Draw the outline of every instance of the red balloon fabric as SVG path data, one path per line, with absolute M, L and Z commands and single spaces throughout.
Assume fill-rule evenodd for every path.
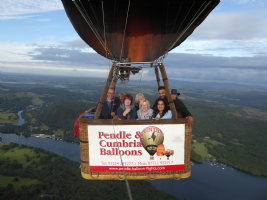
M 79 127 L 79 123 L 78 118 L 82 115 L 86 113 L 86 112 L 83 113 L 77 116 L 77 119 L 75 121 L 73 130 L 74 136 L 75 137 L 79 137 L 80 133 Z

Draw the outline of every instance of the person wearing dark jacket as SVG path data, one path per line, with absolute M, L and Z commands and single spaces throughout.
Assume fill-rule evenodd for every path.
M 119 107 L 117 112 L 119 120 L 133 120 L 137 119 L 137 113 L 135 107 L 135 105 L 131 102 L 133 102 L 133 98 L 130 94 L 126 94 L 124 97 L 123 103 L 121 103 L 120 107 Z
M 114 97 L 114 91 L 111 87 L 108 91 L 107 96 L 103 105 L 103 106 L 99 119 L 111 119 L 117 115 L 117 109 L 119 108 L 120 104 L 121 103 L 119 98 L 118 97 Z
M 178 116 L 179 114 L 184 118 L 188 119 L 188 123 L 192 123 L 193 122 L 193 118 L 191 113 L 187 110 L 187 108 L 182 101 L 177 98 L 174 101 L 175 107 L 177 111 Z M 170 109 L 168 100 L 166 96 L 165 88 L 164 86 L 160 86 L 158 89 L 159 97 L 160 98 L 167 102 L 168 109 Z M 156 105 L 157 106 L 155 101 L 155 105 L 154 103 L 153 108 L 154 109 Z M 174 91 L 173 89 L 172 91 Z M 177 93 L 177 90 L 176 91 Z

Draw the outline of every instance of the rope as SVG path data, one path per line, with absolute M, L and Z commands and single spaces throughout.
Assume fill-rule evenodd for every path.
M 143 73 L 143 69 L 142 67 L 142 71 L 139 83 L 136 93 L 134 96 L 136 96 L 138 92 L 141 81 Z
M 104 31 L 102 29 L 99 24 L 100 32 L 100 34 L 97 29 L 94 25 L 88 14 L 81 1 L 82 0 L 79 0 L 84 12 L 84 13 L 79 12 L 83 15 L 84 18 L 84 16 L 88 18 L 86 22 L 89 23 L 90 23 L 90 25 L 88 24 L 93 32 L 94 32 L 97 37 L 101 38 L 101 40 L 103 40 L 102 37 L 101 33 Z M 79 11 L 82 10 L 81 7 Z M 77 3 L 76 8 L 78 5 Z M 93 9 L 91 6 L 92 10 L 93 10 Z M 97 22 L 98 22 L 98 21 L 96 18 Z
M 99 23 L 93 8 L 91 4 L 90 0 L 88 0 L 88 1 L 90 5 L 96 20 L 100 29 L 103 31 Z
M 105 26 L 105 20 L 104 11 L 103 0 L 102 3 L 102 7 L 103 19 L 104 33 L 105 46 L 105 50 L 107 48 L 106 45 L 106 41 Z M 108 60 L 107 56 L 107 52 L 106 50 L 106 54 L 107 66 L 107 75 L 109 72 L 108 73 L 109 69 L 108 71 L 109 68 L 109 64 L 107 58 Z
M 169 0 L 168 3 L 167 8 L 167 12 L 166 25 L 166 35 L 167 33 L 167 28 L 168 24 L 167 26 L 168 22 L 168 16 L 169 4 Z
M 128 17 L 129 10 L 130 4 L 130 0 L 129 0 L 128 9 L 126 19 L 124 32 L 122 44 L 120 57 L 120 61 L 121 61 L 122 51 L 123 51 L 124 41 L 126 29 Z
M 131 190 L 129 185 L 127 177 L 124 166 L 121 154 L 120 153 L 120 148 L 116 137 L 116 141 L 118 148 L 119 153 L 122 166 L 125 179 L 127 190 L 129 198 L 131 200 L 133 199 L 131 194 Z M 112 122 L 114 133 L 114 134 L 116 133 L 115 130 L 113 119 L 112 118 Z
M 175 34 L 170 43 L 170 44 L 174 44 L 172 45 L 176 44 L 171 42 L 175 39 L 175 38 L 177 34 L 184 22 L 190 12 L 193 7 L 195 3 L 195 0 L 191 7 L 187 13 L 187 14 L 183 20 Z M 171 48 L 171 47 L 167 50 L 169 51 Z M 179 13 L 181 8 L 180 6 Z M 173 29 L 172 30 L 173 32 Z
M 127 83 L 123 82 L 125 86 L 126 94 L 128 94 L 127 87 L 126 88 L 126 84 Z
M 171 47 L 170 47 L 168 51 L 170 51 L 177 42 L 183 35 L 191 26 L 198 18 L 202 13 L 209 5 L 211 3 L 210 0 L 207 4 L 197 16 L 193 21 L 193 19 L 205 3 L 205 1 L 194 16 L 189 23 L 191 24 L 187 25 L 186 29 L 184 29 L 180 35 L 175 41 Z
M 110 54 L 112 54 L 111 52 L 108 48 L 106 49 L 102 41 L 100 40 L 103 40 L 97 30 L 94 26 L 91 20 L 83 6 L 83 3 L 82 5 L 81 0 L 80 1 L 80 2 L 84 10 L 85 10 L 85 14 L 83 11 L 79 6 L 76 1 L 73 1 L 73 2 L 78 10 L 79 10 L 80 14 L 82 15 L 84 19 L 87 23 L 93 32 L 96 37 L 99 41 L 103 48 L 107 51 L 109 51 Z

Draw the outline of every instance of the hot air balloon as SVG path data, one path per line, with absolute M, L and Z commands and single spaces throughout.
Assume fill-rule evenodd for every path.
M 159 144 L 161 145 L 158 145 L 157 150 L 157 156 L 161 157 L 160 158 L 160 160 L 163 155 L 163 153 L 165 149 L 165 148 L 163 144 Z
M 105 58 L 113 62 L 96 111 L 95 110 L 94 119 L 84 119 L 82 115 L 78 118 L 80 127 L 76 130 L 80 131 L 81 163 L 82 177 L 89 179 L 96 179 L 110 180 L 121 179 L 113 174 L 100 174 L 98 173 L 93 176 L 90 170 L 88 150 L 89 143 L 88 138 L 88 132 L 90 135 L 90 129 L 96 126 L 111 125 L 115 128 L 128 125 L 148 125 L 148 127 L 154 127 L 159 123 L 167 125 L 172 124 L 184 124 L 185 126 L 185 168 L 181 173 L 177 173 L 166 175 L 158 174 L 156 178 L 186 178 L 190 176 L 190 152 L 191 144 L 192 124 L 188 124 L 187 119 L 178 119 L 177 113 L 172 99 L 170 87 L 163 61 L 169 51 L 177 47 L 190 36 L 193 32 L 205 19 L 215 7 L 219 4 L 220 0 L 62 0 L 65 11 L 78 35 L 96 52 Z M 130 120 L 119 121 L 99 119 L 100 114 L 109 88 L 113 88 L 115 91 L 118 80 L 125 83 L 129 81 L 130 74 L 134 75 L 139 73 L 142 68 L 154 68 L 158 88 L 161 84 L 158 67 L 160 70 L 162 77 L 173 118 L 155 122 L 155 120 L 141 120 L 133 122 Z M 144 133 L 145 128 L 142 132 L 144 138 L 140 139 L 143 146 L 150 155 L 152 160 L 157 150 L 158 145 L 163 143 L 164 136 L 152 132 Z M 142 174 L 137 176 L 127 175 L 127 178 L 136 180 L 145 178 Z
M 146 127 L 141 133 L 142 138 L 140 138 L 141 143 L 142 145 L 145 149 L 150 155 L 150 159 L 152 160 L 154 159 L 154 155 L 157 151 L 158 146 L 163 143 L 164 139 L 164 135 L 162 131 L 159 128 L 155 127 Z
M 167 160 L 169 160 L 169 157 L 174 154 L 174 151 L 169 149 L 166 149 L 166 150 L 162 152 L 162 154 L 167 156 Z

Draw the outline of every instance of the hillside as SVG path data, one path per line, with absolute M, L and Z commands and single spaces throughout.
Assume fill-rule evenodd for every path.
M 184 101 L 190 110 L 195 119 L 193 127 L 193 140 L 195 140 L 203 146 L 202 150 L 207 148 L 207 152 L 214 157 L 209 158 L 208 155 L 200 157 L 194 154 L 193 155 L 193 159 L 200 162 L 204 160 L 216 158 L 217 161 L 220 161 L 239 169 L 249 172 L 255 175 L 263 175 L 267 176 L 267 145 L 267 111 L 262 111 L 254 109 L 236 106 L 229 106 L 220 104 L 188 101 Z M 198 149 L 192 148 L 198 155 L 201 154 Z M 193 143 L 192 142 L 194 148 L 194 141 Z
M 23 200 L 40 199 L 50 199 L 61 200 L 76 199 L 74 200 L 85 199 L 128 199 L 128 195 L 126 189 L 125 181 L 91 181 L 83 179 L 80 174 L 79 163 L 75 162 L 38 148 L 28 147 L 24 145 L 19 146 L 13 142 L 8 145 L 0 145 L 0 195 L 1 199 L 15 200 L 19 199 Z M 156 189 L 149 183 L 145 181 L 129 181 L 132 193 L 133 199 L 171 199 L 178 199 L 162 191 Z
M 253 91 L 251 87 L 240 91 L 225 89 L 218 90 L 203 88 L 191 85 L 187 86 L 177 86 L 173 85 L 170 87 L 178 89 L 181 94 L 180 98 L 190 110 L 194 117 L 193 133 L 192 152 L 191 158 L 197 161 L 211 160 L 215 159 L 237 168 L 251 173 L 255 175 L 267 175 L 266 163 L 267 161 L 267 151 L 266 147 L 267 141 L 267 120 L 267 92 Z M 25 136 L 30 136 L 33 134 L 46 134 L 51 136 L 69 141 L 80 141 L 74 139 L 72 129 L 77 115 L 96 105 L 101 94 L 105 80 L 93 78 L 72 78 L 34 77 L 23 82 L 33 81 L 33 84 L 25 87 L 19 81 L 17 84 L 1 86 L 1 93 L 0 97 L 1 105 L 0 122 L 6 122 L 13 123 L 18 119 L 15 112 L 19 109 L 24 109 L 22 115 L 26 124 L 19 126 L 8 125 L 0 126 L 0 131 L 6 133 L 21 133 Z M 126 84 L 117 84 L 116 96 L 121 91 L 131 93 L 129 94 L 143 93 L 150 102 L 154 102 L 157 97 L 157 91 L 155 82 L 142 82 L 139 87 L 139 81 L 132 81 Z M 35 83 L 38 79 L 42 87 L 36 87 Z M 14 80 L 18 80 L 23 81 L 23 77 L 13 77 Z M 38 107 L 31 104 L 35 103 L 45 102 Z

